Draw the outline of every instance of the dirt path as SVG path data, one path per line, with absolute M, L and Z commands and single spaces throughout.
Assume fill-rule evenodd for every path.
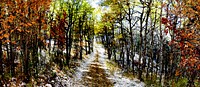
M 118 69 L 113 72 L 112 73 L 112 68 L 108 67 L 107 63 L 111 62 L 112 61 L 107 59 L 107 55 L 105 50 L 103 46 L 104 45 L 98 44 L 95 41 L 94 46 L 94 52 L 90 53 L 92 54 L 87 55 L 87 58 L 84 58 L 80 63 L 80 65 L 77 69 L 75 73 L 72 77 L 72 78 L 67 79 L 67 81 L 65 81 L 61 82 L 65 84 L 65 87 L 145 87 L 145 84 L 137 79 L 132 79 L 125 77 L 122 75 L 122 71 L 119 69 Z
M 88 87 L 113 87 L 113 86 L 112 82 L 108 79 L 107 80 L 108 75 L 106 74 L 104 69 L 100 67 L 103 65 L 100 64 L 98 58 L 99 60 L 99 55 L 98 50 L 95 56 L 95 60 L 89 65 L 89 71 L 87 72 L 82 72 L 84 73 L 82 79 L 82 81 L 80 82 L 84 83 L 82 84 Z

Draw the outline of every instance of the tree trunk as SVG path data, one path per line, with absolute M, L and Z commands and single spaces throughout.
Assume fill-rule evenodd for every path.
M 3 65 L 2 67 L 3 63 L 3 56 L 2 45 L 2 41 L 0 39 L 0 75 L 3 76 Z M 1 83 L 1 82 L 0 81 L 0 83 Z M 1 85 L 0 84 L 0 86 L 1 86 Z
M 15 72 L 14 62 L 15 56 L 13 56 L 13 51 L 12 47 L 13 49 L 12 44 L 13 43 L 9 42 L 10 50 L 10 56 L 11 60 L 10 58 L 11 69 L 10 67 L 11 71 L 10 69 L 11 72 L 11 76 L 14 76 Z M 11 41 L 11 36 L 10 34 L 9 40 Z
M 146 23 L 145 27 L 146 25 L 145 30 L 144 43 L 144 55 L 147 56 L 147 34 L 148 24 L 149 16 L 151 12 L 151 6 L 152 0 L 150 0 L 148 5 L 147 8 L 148 8 L 147 13 Z M 148 58 L 148 63 L 147 69 L 146 72 L 147 70 L 146 77 L 147 79 L 149 75 L 149 66 L 150 60 L 149 59 L 151 59 L 147 57 L 142 59 L 144 59 L 144 66 L 143 64 L 144 68 L 143 66 L 144 70 L 146 65 L 146 61 L 147 59 L 145 58 Z
M 139 53 L 139 63 L 141 62 L 142 55 L 143 51 L 142 47 L 143 43 L 143 34 L 142 36 L 143 28 L 143 23 L 142 25 L 143 21 L 144 8 L 144 4 L 143 3 L 142 13 L 141 11 L 140 20 L 140 40 Z M 139 68 L 138 72 L 139 74 L 139 79 L 142 80 L 143 80 L 142 77 L 142 71 L 143 73 L 141 64 L 139 64 Z M 142 3 L 142 2 L 141 1 L 141 3 Z
M 83 29 L 82 30 L 83 26 L 83 22 L 84 18 L 83 16 L 83 21 L 80 17 L 79 20 L 79 30 L 80 40 L 79 44 L 80 48 L 79 53 L 80 58 L 82 61 L 82 57 L 83 43 L 83 37 L 82 33 Z
M 30 75 L 28 74 L 30 74 L 29 71 L 29 57 L 28 59 L 29 55 L 28 49 L 27 46 L 28 41 L 27 43 L 28 38 L 26 36 L 24 41 L 23 39 L 23 46 L 24 50 L 23 48 L 24 53 L 23 51 L 24 55 L 24 64 L 23 62 L 24 66 L 24 75 L 26 75 L 24 80 L 26 81 L 24 82 L 28 82 L 29 80 Z
M 160 54 L 159 52 L 160 58 L 160 65 L 159 63 L 160 67 L 159 65 L 160 69 L 160 73 L 159 71 L 160 77 L 159 81 L 161 84 L 162 78 L 163 72 L 162 74 L 163 70 L 163 37 L 161 25 L 161 20 L 160 22 L 160 28 L 159 26 L 160 34 L 160 42 L 161 40 L 160 45 Z M 162 17 L 162 13 L 163 9 L 162 11 L 163 8 L 161 6 L 160 18 Z M 161 4 L 163 4 L 163 1 L 161 1 Z

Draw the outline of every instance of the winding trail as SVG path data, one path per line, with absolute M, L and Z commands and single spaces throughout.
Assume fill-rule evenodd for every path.
M 79 62 L 80 64 L 72 78 L 68 79 L 68 81 L 66 82 L 67 87 L 145 87 L 145 84 L 136 79 L 131 79 L 127 78 L 122 75 L 122 71 L 121 70 L 115 71 L 115 72 L 111 74 L 111 69 L 109 69 L 106 63 L 110 61 L 109 59 L 108 61 L 105 50 L 101 44 L 97 44 L 94 40 L 94 52 L 88 55 L 87 54 L 87 58 L 84 58 L 82 62 Z
M 91 63 L 89 67 L 89 71 L 88 72 L 84 72 L 84 74 L 82 78 L 83 78 L 82 81 L 85 86 L 92 87 L 111 87 L 113 86 L 112 82 L 108 79 L 107 80 L 108 75 L 106 74 L 104 69 L 100 67 L 103 65 L 100 64 L 98 58 L 99 60 L 99 55 L 97 50 L 97 54 L 95 56 L 95 60 Z

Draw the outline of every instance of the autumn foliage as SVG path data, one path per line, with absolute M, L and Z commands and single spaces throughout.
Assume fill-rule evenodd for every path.
M 1 80 L 4 84 L 5 83 L 10 79 L 6 78 L 3 78 L 9 73 L 10 73 L 12 77 L 22 77 L 21 80 L 28 81 L 31 75 L 35 76 L 38 72 L 38 48 L 42 48 L 45 44 L 44 32 L 47 28 L 47 18 L 45 13 L 48 11 L 51 1 L 52 0 L 27 0 L 29 1 L 23 0 L 1 0 L 0 3 L 0 39 L 1 45 L 0 43 L 1 53 L 0 60 L 2 61 L 0 62 L 1 68 L 1 73 L 0 71 L 2 77 Z M 20 56 L 19 55 L 23 54 L 23 56 L 18 57 Z M 29 72 L 32 71 L 32 70 L 37 72 Z M 35 70 L 31 69 L 35 67 Z
M 70 67 L 71 56 L 74 43 L 77 43 L 72 39 L 78 39 L 81 46 L 76 46 L 76 50 L 78 50 L 76 54 L 80 53 L 80 57 L 82 57 L 83 52 L 83 46 L 81 45 L 83 42 L 87 43 L 87 47 L 85 45 L 86 53 L 90 53 L 92 48 L 92 40 L 94 35 L 92 26 L 94 26 L 92 15 L 93 10 L 86 0 L 25 0 L 0 0 L 0 87 L 4 84 L 9 84 L 12 77 L 18 81 L 15 86 L 19 86 L 20 82 L 32 83 L 30 81 L 41 82 L 37 79 L 41 79 L 41 73 L 42 74 L 49 75 L 49 78 L 47 79 L 42 78 L 43 80 L 47 81 L 51 78 L 52 68 L 59 68 L 60 70 L 68 68 L 64 67 Z M 76 55 L 74 59 L 80 58 Z M 73 31 L 78 30 L 82 32 L 75 32 Z M 82 36 L 75 37 L 76 34 Z
M 110 8 L 102 17 L 102 26 L 99 27 L 104 31 L 100 31 L 100 35 L 102 39 L 102 42 L 107 50 L 108 54 L 108 58 L 116 61 L 125 71 L 133 73 L 135 77 L 141 80 L 146 79 L 148 85 L 148 81 L 152 87 L 151 84 L 160 83 L 159 86 L 172 86 L 178 87 L 184 83 L 184 86 L 197 86 L 196 82 L 199 81 L 200 69 L 200 52 L 199 48 L 200 40 L 200 35 L 199 31 L 200 27 L 199 25 L 200 0 L 158 0 L 160 1 L 152 0 L 140 0 L 136 1 L 132 0 L 105 0 L 102 5 Z M 137 62 L 142 61 L 142 64 Z M 181 79 L 186 80 L 182 82 Z
M 179 19 L 181 23 L 183 24 L 179 25 L 176 23 L 171 22 L 171 20 L 166 18 L 162 18 L 162 25 L 163 23 L 166 27 L 166 29 L 168 29 L 173 32 L 174 32 L 175 35 L 174 38 L 170 44 L 170 45 L 174 45 L 178 51 L 179 51 L 181 56 L 180 58 L 179 69 L 177 69 L 176 74 L 176 76 L 186 76 L 191 84 L 190 85 L 190 86 L 194 85 L 194 81 L 196 77 L 199 77 L 200 65 L 200 32 L 199 34 L 200 28 L 200 0 L 190 0 L 184 1 L 176 0 L 177 5 L 174 5 L 174 10 L 170 10 L 171 14 L 175 15 L 174 20 L 175 20 Z
M 94 33 L 101 40 L 106 49 L 108 55 L 108 59 L 113 59 L 122 67 L 124 71 L 130 72 L 141 80 L 151 81 L 154 83 L 159 82 L 160 83 L 174 86 L 173 82 L 167 82 L 169 81 L 178 80 L 185 77 L 187 80 L 188 87 L 193 87 L 200 77 L 200 31 L 200 0 L 103 0 L 101 4 L 107 11 L 102 13 L 101 21 L 95 20 L 94 16 L 93 9 L 86 0 L 0 0 L 0 85 L 10 83 L 11 77 L 15 77 L 20 81 L 29 83 L 28 82 L 34 81 L 39 82 L 40 75 L 47 72 L 44 71 L 53 70 L 55 67 L 65 71 L 71 67 L 73 59 L 82 59 L 84 53 L 88 54 L 92 52 Z M 170 39 L 166 38 L 168 34 Z

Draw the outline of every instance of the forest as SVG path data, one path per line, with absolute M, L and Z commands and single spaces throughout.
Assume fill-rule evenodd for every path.
M 0 87 L 200 87 L 200 0 L 0 0 Z

